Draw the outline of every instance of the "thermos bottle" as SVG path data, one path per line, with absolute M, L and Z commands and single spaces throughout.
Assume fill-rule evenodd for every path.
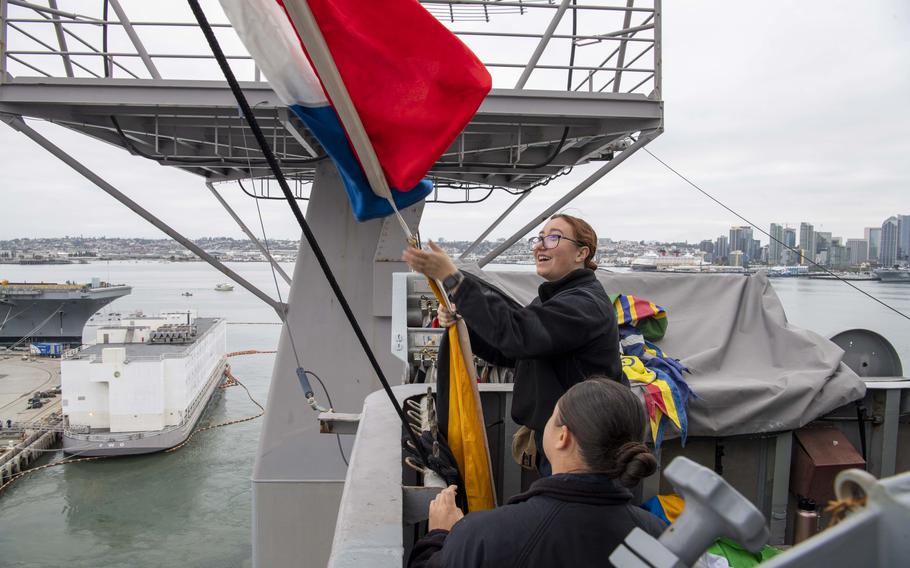
M 794 537 L 793 544 L 795 545 L 809 538 L 817 533 L 819 529 L 819 514 L 817 506 L 814 500 L 806 498 L 800 497 L 798 502 L 794 530 Z

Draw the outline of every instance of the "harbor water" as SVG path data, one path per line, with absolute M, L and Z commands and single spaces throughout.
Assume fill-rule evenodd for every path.
M 251 489 L 250 478 L 261 422 L 256 420 L 203 432 L 177 452 L 87 462 L 46 469 L 19 480 L 0 495 L 0 566 L 26 568 L 48 567 L 89 568 L 105 566 L 146 568 L 164 566 L 223 567 L 250 566 Z M 178 309 L 197 309 L 200 316 L 222 316 L 228 318 L 228 350 L 275 349 L 280 331 L 277 314 L 239 286 L 231 293 L 213 289 L 226 278 L 204 263 L 102 262 L 84 265 L 36 266 L 0 265 L 0 277 L 15 281 L 90 281 L 92 277 L 133 286 L 133 293 L 108 306 L 104 311 L 127 312 L 140 309 L 148 313 Z M 793 278 L 772 281 L 792 323 L 827 336 L 849 328 L 867 328 L 882 334 L 895 346 L 903 361 L 906 375 L 910 370 L 910 322 L 842 283 Z M 274 355 L 254 355 L 230 359 L 233 371 L 260 403 L 265 404 Z M 201 424 L 242 418 L 258 412 L 241 387 L 217 392 Z M 857 282 L 853 284 L 910 315 L 910 285 Z M 230 267 L 267 292 L 277 296 L 271 270 L 266 263 L 240 263 Z M 39 463 L 60 459 L 63 455 L 56 451 Z M 286 298 L 287 288 L 279 277 L 282 297 Z M 331 391 L 331 377 L 323 377 Z M 341 412 L 358 412 L 354 407 Z

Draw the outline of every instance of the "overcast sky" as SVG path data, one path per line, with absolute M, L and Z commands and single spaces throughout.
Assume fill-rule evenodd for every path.
M 664 0 L 663 88 L 666 132 L 647 148 L 766 231 L 771 221 L 795 225 L 804 220 L 844 238 L 861 237 L 864 226 L 879 226 L 888 215 L 910 212 L 910 13 L 907 0 L 845 1 L 788 1 Z M 76 235 L 158 237 L 163 235 L 24 137 L 4 125 L 0 127 L 0 238 Z M 643 152 L 637 153 L 576 200 L 568 210 L 590 219 L 602 238 L 700 241 L 723 234 L 741 221 L 690 188 Z M 33 121 L 33 126 L 127 194 L 190 237 L 222 235 L 241 237 L 241 232 L 214 200 L 198 177 L 136 157 L 54 125 Z M 471 240 L 515 198 L 499 192 L 481 207 L 430 205 L 422 221 L 423 236 Z M 507 236 L 597 168 L 598 164 L 585 166 L 531 195 L 491 237 Z M 265 201 L 262 205 L 270 238 L 298 238 L 299 232 L 285 204 Z M 222 192 L 250 225 L 257 226 L 255 203 L 226 184 Z

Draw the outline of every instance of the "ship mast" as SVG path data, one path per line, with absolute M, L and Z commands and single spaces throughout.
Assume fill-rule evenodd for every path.
M 662 132 L 660 0 L 561 0 L 557 1 L 423 0 L 423 5 L 473 49 L 494 76 L 494 88 L 469 125 L 429 172 L 437 190 L 423 203 L 401 211 L 410 230 L 417 231 L 424 208 L 439 202 L 460 202 L 467 209 L 492 191 L 514 193 L 516 205 L 531 193 L 546 194 L 568 171 L 583 172 L 582 180 L 536 215 L 481 261 L 485 265 L 552 213 L 564 207 Z M 185 53 L 158 53 L 145 44 L 196 24 L 173 17 L 146 21 L 135 19 L 115 0 L 108 20 L 97 12 L 71 13 L 21 0 L 0 0 L 0 120 L 27 132 L 29 118 L 46 120 L 118 147 L 131 154 L 199 175 L 200 190 L 239 191 L 238 180 L 262 200 L 279 197 L 278 187 L 250 129 L 237 114 L 236 103 L 197 29 L 198 42 Z M 359 412 L 366 394 L 380 388 L 369 365 L 305 241 L 299 251 L 288 298 L 277 298 L 230 272 L 215 258 L 204 259 L 279 311 L 285 320 L 252 480 L 254 510 L 253 546 L 255 566 L 294 565 L 302 558 L 327 559 L 345 468 L 333 437 L 322 435 L 296 379 L 297 359 L 325 379 L 338 411 Z M 336 171 L 302 123 L 280 103 L 245 52 L 227 54 L 296 198 L 307 201 L 306 217 L 387 377 L 400 377 L 401 363 L 390 353 L 392 274 L 408 270 L 398 258 L 406 243 L 396 219 L 355 222 Z M 115 198 L 122 191 L 48 140 L 44 147 Z M 182 235 L 159 219 L 153 194 L 126 205 L 178 240 Z M 478 228 L 478 241 L 519 208 L 514 206 L 505 211 L 489 211 L 490 229 Z M 129 49 L 106 47 L 107 27 L 126 34 Z M 213 4 L 208 15 L 220 35 L 234 33 Z M 27 37 L 52 28 L 57 42 L 36 44 Z

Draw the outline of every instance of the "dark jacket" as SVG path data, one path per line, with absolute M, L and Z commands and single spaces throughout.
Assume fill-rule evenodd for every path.
M 599 567 L 609 566 L 608 557 L 634 527 L 639 527 L 657 538 L 667 526 L 654 515 L 629 503 L 633 494 L 604 475 L 594 474 L 558 474 L 535 482 L 527 492 L 513 497 L 508 504 L 493 510 L 470 513 L 454 525 L 451 531 L 433 530 L 416 543 L 409 559 L 409 568 L 452 568 L 475 567 L 512 568 Z
M 591 269 L 577 269 L 558 281 L 542 283 L 539 287 L 539 295 L 526 307 L 522 307 L 469 274 L 458 288 L 453 298 L 470 331 L 473 352 L 491 364 L 516 368 L 512 412 L 514 421 L 541 433 L 559 397 L 575 384 L 593 375 L 601 375 L 627 383 L 621 369 L 618 334 L 615 310 L 602 285 Z

